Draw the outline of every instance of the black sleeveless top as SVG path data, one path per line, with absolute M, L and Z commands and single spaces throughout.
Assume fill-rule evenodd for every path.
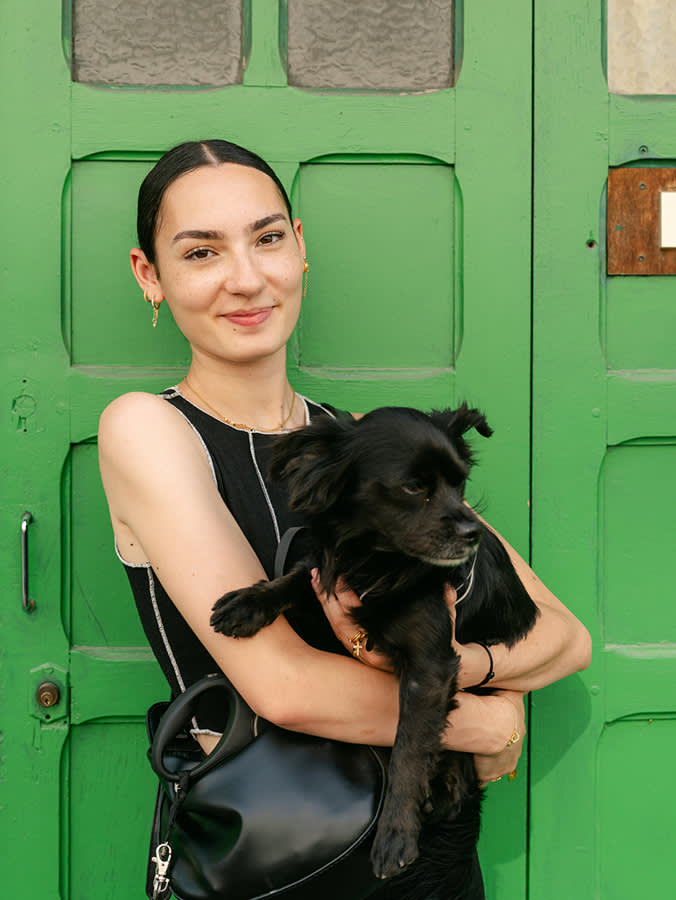
M 219 493 L 256 553 L 268 577 L 273 578 L 276 549 L 287 529 L 303 523 L 300 515 L 290 511 L 283 486 L 267 479 L 267 468 L 273 436 L 234 428 L 195 407 L 174 388 L 169 388 L 160 395 L 173 405 L 191 424 L 204 446 Z M 127 572 L 143 627 L 151 647 L 169 683 L 173 697 L 204 676 L 218 671 L 218 666 L 179 613 L 149 564 L 131 564 L 121 559 Z M 449 896 L 458 896 L 458 885 L 445 886 L 442 874 L 446 864 L 445 846 L 442 840 L 438 864 L 441 878 L 438 889 L 429 894 L 423 884 L 417 885 L 417 866 L 411 867 L 405 878 L 388 881 L 369 896 L 369 900 L 409 900 L 413 895 L 431 900 L 442 900 Z M 312 618 L 311 624 L 287 614 L 291 625 L 308 641 L 323 649 L 346 653 L 331 631 L 323 615 Z M 221 733 L 226 724 L 221 698 L 208 691 L 193 720 L 193 733 Z M 475 850 L 469 862 L 465 900 L 485 900 L 478 858 Z M 302 397 L 306 410 L 306 421 L 324 415 L 337 416 L 347 415 L 326 404 L 317 404 Z M 438 821 L 423 830 L 432 834 L 442 827 Z
M 198 435 L 205 449 L 219 493 L 257 555 L 268 577 L 272 579 L 275 555 L 280 539 L 289 528 L 302 524 L 302 517 L 289 509 L 284 486 L 268 479 L 267 470 L 273 435 L 237 429 L 215 418 L 193 405 L 173 387 L 160 394 L 184 416 Z M 172 698 L 204 676 L 218 671 L 218 666 L 177 610 L 150 564 L 131 564 L 121 559 L 125 567 L 145 634 L 170 686 Z M 195 732 L 221 733 L 225 724 L 221 699 L 209 691 L 195 718 Z M 306 407 L 306 421 L 319 416 L 336 415 L 334 408 L 301 398 Z

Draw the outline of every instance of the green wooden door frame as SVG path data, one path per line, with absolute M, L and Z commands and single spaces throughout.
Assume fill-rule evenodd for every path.
M 535 4 L 535 59 L 534 276 L 533 565 L 548 585 L 579 614 L 592 632 L 596 651 L 589 671 L 533 695 L 531 735 L 532 748 L 530 897 L 544 900 L 591 897 L 618 900 L 663 894 L 672 880 L 675 781 L 672 774 L 676 684 L 671 567 L 674 533 L 672 475 L 665 480 L 664 460 L 672 462 L 676 428 L 676 353 L 666 348 L 670 368 L 654 363 L 647 339 L 644 367 L 622 363 L 612 344 L 621 330 L 623 347 L 670 328 L 673 280 L 642 277 L 622 281 L 605 276 L 606 183 L 610 166 L 673 165 L 676 154 L 676 97 L 610 96 L 604 70 L 606 17 L 604 5 L 588 0 Z M 632 319 L 620 320 L 618 305 L 610 302 L 620 289 L 631 294 Z M 647 527 L 655 540 L 639 563 L 631 546 Z M 648 612 L 652 625 L 642 624 Z
M 143 751 L 142 713 L 165 689 L 147 649 L 134 640 L 74 642 L 81 613 L 75 610 L 86 521 L 73 521 L 73 507 L 94 509 L 102 521 L 101 495 L 82 474 L 90 470 L 99 412 L 111 398 L 129 389 L 158 390 L 179 379 L 184 371 L 176 356 L 163 365 L 141 338 L 135 366 L 73 362 L 83 311 L 70 308 L 73 295 L 84 291 L 83 270 L 73 267 L 73 242 L 95 221 L 110 214 L 108 195 L 85 216 L 78 202 L 93 167 L 121 162 L 143 166 L 179 140 L 221 134 L 261 152 L 292 190 L 303 167 L 343 158 L 366 164 L 431 164 L 447 167 L 454 183 L 455 336 L 449 363 L 431 368 L 391 366 L 344 369 L 304 365 L 302 352 L 291 354 L 290 367 L 297 388 L 357 411 L 386 402 L 428 406 L 450 404 L 463 397 L 483 407 L 497 435 L 483 447 L 475 494 L 485 496 L 488 517 L 526 557 L 529 551 L 531 152 L 531 0 L 467 2 L 461 21 L 464 53 L 456 88 L 422 95 L 317 94 L 288 87 L 278 54 L 279 5 L 271 0 L 251 0 L 251 53 L 242 86 L 205 91 L 106 89 L 71 83 L 63 42 L 68 43 L 60 8 L 47 0 L 8 2 L 2 7 L 0 116 L 5 132 L 0 179 L 4 215 L 0 225 L 5 262 L 0 268 L 3 321 L 3 428 L 2 540 L 7 549 L 0 614 L 4 639 L 0 647 L 3 790 L 0 843 L 12 864 L 6 889 L 15 896 L 78 898 L 89 888 L 100 898 L 139 890 L 149 806 L 140 804 L 127 833 L 144 835 L 138 847 L 114 849 L 119 833 L 95 834 L 96 810 L 74 808 L 91 796 L 120 823 L 138 794 L 142 777 L 130 772 Z M 527 777 L 494 787 L 488 797 L 482 848 L 489 895 L 497 900 L 518 898 L 525 888 Z M 104 269 L 88 281 L 89 332 L 98 326 L 112 344 L 122 328 L 149 327 L 142 298 L 112 297 Z M 31 510 L 29 575 L 36 611 L 27 615 L 20 606 L 19 526 L 24 510 Z M 61 703 L 47 712 L 35 703 L 35 688 L 45 678 L 60 683 Z M 410 260 L 424 299 L 430 275 Z M 164 319 L 166 340 L 179 357 L 181 351 Z M 387 297 L 377 297 L 376 319 L 386 307 Z M 425 304 L 415 296 L 416 312 L 425 315 Z M 109 753 L 99 751 L 114 730 Z M 86 736 L 69 742 L 69 731 Z M 429 303 L 452 302 L 435 295 Z

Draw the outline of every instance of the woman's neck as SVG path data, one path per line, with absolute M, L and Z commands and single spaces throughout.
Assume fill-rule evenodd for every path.
M 284 360 L 258 361 L 254 364 L 235 364 L 221 361 L 215 362 L 194 358 L 188 373 L 181 386 L 182 390 L 192 402 L 231 425 L 258 431 L 286 430 L 304 424 L 304 409 L 302 404 L 297 402 L 295 394 L 287 379 Z

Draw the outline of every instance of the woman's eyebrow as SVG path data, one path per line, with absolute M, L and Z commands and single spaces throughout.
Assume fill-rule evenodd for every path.
M 185 230 L 176 234 L 171 242 L 174 243 L 184 239 L 213 240 L 223 240 L 223 235 L 220 231 L 204 230 Z
M 257 231 L 276 221 L 282 220 L 286 220 L 286 217 L 283 213 L 279 212 L 267 216 L 255 221 L 249 226 L 249 230 L 253 232 Z
M 223 240 L 224 236 L 222 232 L 213 230 L 188 229 L 177 233 L 172 240 L 172 244 L 184 239 L 211 240 Z M 247 230 L 253 233 L 265 227 L 274 222 L 287 219 L 283 213 L 279 212 L 264 217 L 255 221 L 247 226 Z

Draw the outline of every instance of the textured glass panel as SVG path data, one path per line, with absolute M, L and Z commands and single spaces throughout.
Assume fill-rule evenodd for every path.
M 453 0 L 398 0 L 394 2 L 371 0 L 361 3 L 330 0 L 288 0 L 288 65 L 289 83 L 308 88 L 361 89 L 404 91 L 440 89 L 453 84 Z
M 234 84 L 241 81 L 242 35 L 242 17 L 241 0 L 207 0 L 201 3 L 186 3 L 182 0 L 146 0 L 142 4 L 136 0 L 73 0 L 73 81 L 115 85 L 172 85 L 201 86 Z
M 607 900 L 637 900 L 668 895 L 672 889 L 665 890 L 665 886 L 673 883 L 674 861 L 673 837 L 676 820 L 673 801 L 676 794 L 676 770 L 673 763 L 676 740 L 676 721 L 672 719 L 648 719 L 617 722 L 606 728 L 600 743 L 598 757 L 598 802 L 596 810 L 599 862 L 599 890 L 589 890 L 589 895 Z M 627 775 L 640 769 L 640 788 L 632 791 L 626 788 Z
M 453 267 L 454 228 L 454 173 L 445 165 L 320 163 L 303 166 L 300 174 L 299 213 L 303 221 L 310 269 L 308 294 L 304 302 L 299 334 L 301 364 L 306 366 L 398 368 L 451 366 L 453 361 L 454 284 Z
M 608 79 L 610 92 L 618 94 L 676 94 L 676 9 L 672 0 L 608 0 Z
M 71 453 L 71 553 L 72 569 L 71 620 L 72 624 L 71 643 L 75 645 L 94 646 L 146 646 L 146 640 L 137 614 L 129 584 L 122 565 L 115 554 L 113 534 L 98 467 L 97 447 L 94 443 L 74 446 Z
M 161 304 L 158 328 L 151 328 L 151 311 L 131 273 L 128 256 L 130 247 L 135 246 L 136 199 L 141 181 L 152 166 L 151 162 L 97 160 L 73 163 L 72 175 L 71 350 L 73 364 L 96 366 L 181 366 L 189 363 L 190 353 L 187 343 L 176 327 L 166 303 Z
M 676 478 L 676 445 L 651 445 L 613 448 L 608 452 L 602 474 L 602 519 L 601 548 L 603 561 L 600 582 L 605 588 L 602 616 L 604 640 L 613 643 L 649 643 L 676 642 L 676 619 L 671 605 L 664 600 L 673 596 L 673 577 L 670 565 L 661 564 L 659 560 L 671 560 L 676 546 Z

